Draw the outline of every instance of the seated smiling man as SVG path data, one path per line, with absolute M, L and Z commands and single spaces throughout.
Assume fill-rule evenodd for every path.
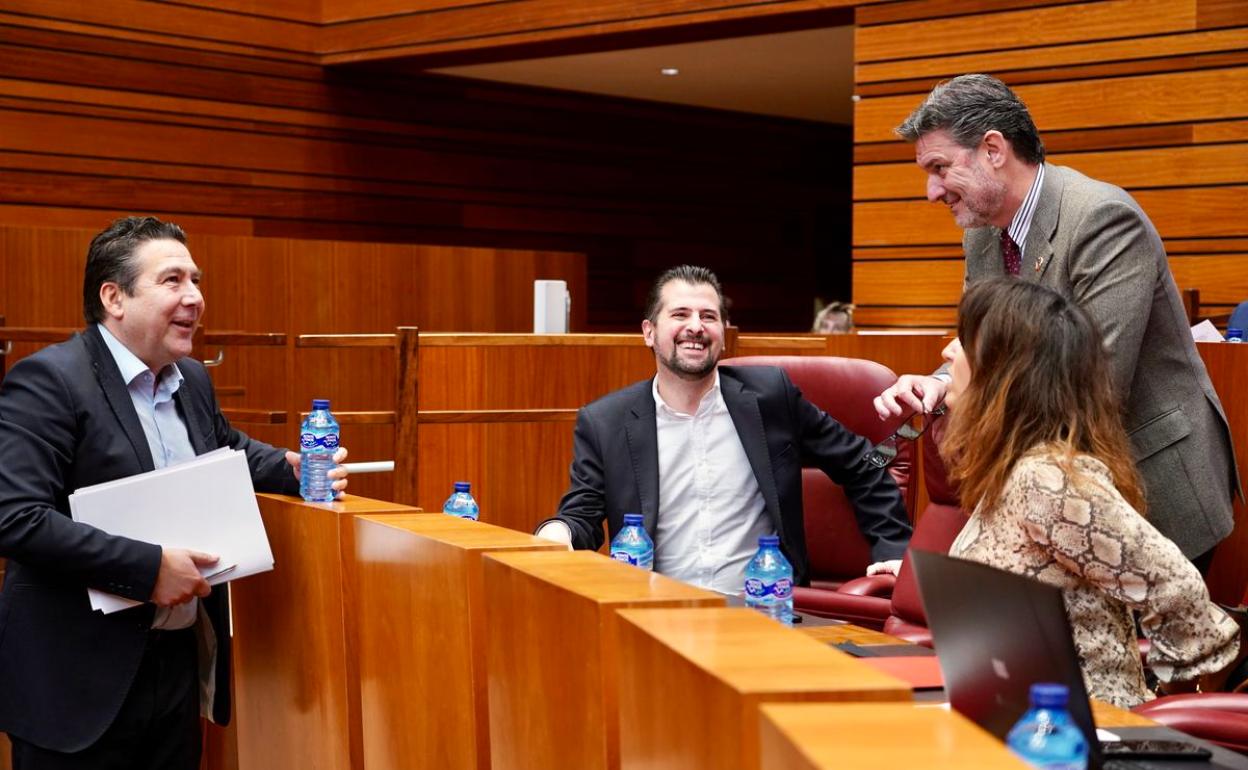
M 757 549 L 759 535 L 778 535 L 798 585 L 807 583 L 807 561 L 802 514 L 801 467 L 815 464 L 846 491 L 877 563 L 901 558 L 911 533 L 901 493 L 888 472 L 863 461 L 872 446 L 803 398 L 784 372 L 776 367 L 719 367 L 724 341 L 724 297 L 717 277 L 707 268 L 684 265 L 667 270 L 652 286 L 642 327 L 644 339 L 656 356 L 656 376 L 605 396 L 581 409 L 576 423 L 570 486 L 555 517 L 540 524 L 537 535 L 583 549 L 598 549 L 603 543 L 602 520 L 606 518 L 611 538 L 622 528 L 624 513 L 640 513 L 655 544 L 655 571 L 702 587 L 733 594 L 742 592 L 745 568 Z

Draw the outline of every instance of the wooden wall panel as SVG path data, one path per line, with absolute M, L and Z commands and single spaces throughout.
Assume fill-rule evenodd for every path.
M 254 13 L 244 0 L 220 9 L 163 4 L 155 6 L 153 28 L 170 34 L 139 41 L 99 26 L 109 13 L 134 15 L 136 0 L 116 0 L 82 5 L 53 2 L 38 16 L 24 0 L 0 0 L 0 222 L 95 228 L 116 212 L 153 212 L 184 220 L 195 234 L 267 236 L 279 239 L 433 244 L 587 254 L 590 278 L 573 300 L 574 311 L 589 329 L 633 328 L 647 284 L 659 270 L 685 260 L 711 263 L 737 300 L 737 320 L 761 328 L 802 328 L 816 293 L 833 294 L 827 274 L 848 279 L 848 269 L 821 267 L 816 257 L 848 247 L 848 128 L 789 121 L 358 69 L 328 70 L 303 60 L 241 55 L 193 44 L 172 33 L 196 27 L 207 40 L 223 31 L 213 24 L 193 25 L 198 13 L 240 20 L 235 42 L 247 40 L 249 25 L 285 40 L 284 25 L 308 25 Z M 463 271 L 480 300 L 461 303 L 445 328 L 480 329 L 473 315 L 488 314 L 493 290 L 482 263 Z M 413 278 L 409 286 L 436 285 L 443 272 Z M 768 254 L 784 268 L 763 270 L 755 255 Z M 2 8 L 28 15 L 5 18 Z
M 778 15 L 818 14 L 855 5 L 853 0 L 606 0 L 572 3 L 561 0 L 514 0 L 500 5 L 448 0 L 322 0 L 327 24 L 320 39 L 324 62 L 331 64 L 463 52 L 527 44 L 543 44 L 594 37 L 667 29 L 702 24 L 759 20 Z
M 1156 34 L 1194 29 L 1196 0 L 1102 0 L 1089 2 L 981 13 L 969 2 L 944 4 L 956 8 L 965 7 L 968 13 L 876 26 L 860 26 L 855 41 L 855 59 L 863 62 L 965 53 L 971 51 L 1014 48 Z
M 259 16 L 239 11 L 246 6 L 269 7 L 269 1 L 228 0 L 199 7 L 184 3 L 164 3 L 141 0 L 101 0 L 93 3 L 76 0 L 0 0 L 0 22 L 34 28 L 64 30 L 122 39 L 161 43 L 172 42 L 189 48 L 235 52 L 278 59 L 314 61 L 320 33 L 319 25 L 286 20 L 274 15 Z M 312 0 L 277 0 L 278 13 L 287 12 Z

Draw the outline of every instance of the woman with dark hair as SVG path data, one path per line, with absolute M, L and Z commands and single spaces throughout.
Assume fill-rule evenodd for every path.
M 1125 708 L 1150 699 L 1139 654 L 1132 610 L 1139 613 L 1140 626 L 1152 642 L 1147 663 L 1162 682 L 1184 681 L 1227 668 L 1237 655 L 1239 627 L 1211 601 L 1201 575 L 1173 543 L 1159 533 L 1144 517 L 1145 496 L 1134 464 L 1098 331 L 1083 310 L 1053 290 L 1015 279 L 998 279 L 972 284 L 959 303 L 958 336 L 943 352 L 952 378 L 945 398 L 951 417 L 942 445 L 952 479 L 958 480 L 964 509 L 974 512 L 949 551 L 952 555 L 1007 570 L 1062 588 L 1089 695 Z

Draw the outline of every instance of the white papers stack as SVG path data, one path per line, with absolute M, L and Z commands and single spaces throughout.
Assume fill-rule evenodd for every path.
M 77 490 L 68 497 L 72 518 L 112 534 L 169 547 L 187 548 L 220 556 L 218 564 L 200 568 L 207 581 L 212 585 L 273 569 L 273 557 L 258 509 L 245 454 L 232 449 L 220 449 L 181 464 Z M 140 603 L 90 588 L 91 607 L 108 614 Z

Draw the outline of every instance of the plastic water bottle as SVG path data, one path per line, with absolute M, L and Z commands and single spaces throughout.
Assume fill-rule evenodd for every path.
M 1088 764 L 1089 748 L 1083 732 L 1073 723 L 1067 710 L 1069 692 L 1065 684 L 1037 683 L 1030 687 L 1031 706 L 1006 736 L 1010 750 L 1033 767 L 1048 770 L 1086 770 Z
M 745 572 L 745 598 L 746 606 L 760 611 L 767 616 L 786 624 L 791 624 L 793 608 L 793 569 L 779 548 L 779 537 L 775 535 L 764 535 L 759 537 L 759 549 L 747 566 Z
M 1244 343 L 1244 335 L 1242 329 L 1228 327 L 1226 332 L 1225 339 L 1227 342 L 1236 343 Z
M 479 506 L 470 493 L 470 482 L 454 482 L 454 490 L 452 494 L 446 501 L 443 508 L 443 512 L 450 515 L 475 521 L 479 519 Z
M 338 423 L 329 411 L 330 403 L 329 399 L 313 399 L 312 410 L 302 424 L 300 436 L 301 462 L 300 495 L 307 502 L 331 502 L 334 498 L 332 483 L 327 474 L 335 467 L 333 456 L 339 447 L 340 429 Z
M 643 527 L 643 516 L 639 514 L 625 514 L 623 527 L 611 542 L 610 549 L 610 558 L 647 570 L 653 570 L 654 550 L 653 541 Z

